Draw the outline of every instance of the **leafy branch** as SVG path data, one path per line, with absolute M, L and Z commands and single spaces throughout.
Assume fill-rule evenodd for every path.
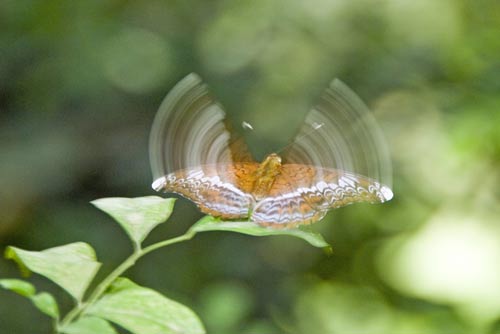
M 173 211 L 175 199 L 165 199 L 154 196 L 133 198 L 105 198 L 91 202 L 98 208 L 113 217 L 129 236 L 134 248 L 133 253 L 104 279 L 89 293 L 88 298 L 84 299 L 88 287 L 102 264 L 97 261 L 95 252 L 91 246 L 81 241 L 40 251 L 27 251 L 10 245 L 5 252 L 5 258 L 14 260 L 18 265 L 22 274 L 28 275 L 32 272 L 48 278 L 61 287 L 72 296 L 75 302 L 74 307 L 62 318 L 55 297 L 46 292 L 36 293 L 36 289 L 31 283 L 17 279 L 0 279 L 0 286 L 30 299 L 37 309 L 52 318 L 54 325 L 54 332 L 58 334 L 117 334 L 111 323 L 115 323 L 135 334 L 145 333 L 156 334 L 203 334 L 205 330 L 198 316 L 189 308 L 164 296 L 156 291 L 136 284 L 128 279 L 121 277 L 123 273 L 135 264 L 138 259 L 154 250 L 180 242 L 192 239 L 197 233 L 211 231 L 230 231 L 254 236 L 287 235 L 301 238 L 316 247 L 325 247 L 329 246 L 319 234 L 300 229 L 280 230 L 265 228 L 250 222 L 229 222 L 206 216 L 193 225 L 185 234 L 143 247 L 142 243 L 154 228 L 168 219 Z

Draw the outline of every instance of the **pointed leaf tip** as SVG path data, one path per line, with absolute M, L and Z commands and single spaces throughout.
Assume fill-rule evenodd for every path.
M 59 318 L 59 310 L 56 302 L 53 296 L 46 292 L 42 292 L 36 295 L 36 290 L 34 286 L 30 283 L 22 280 L 16 279 L 0 279 L 0 286 L 8 290 L 12 291 L 30 299 L 37 309 L 55 319 Z
M 14 292 L 25 297 L 29 297 L 33 296 L 36 292 L 36 290 L 34 286 L 30 283 L 22 280 L 16 279 L 1 279 L 0 282 L 0 286 L 6 289 Z
M 20 272 L 23 277 L 27 277 L 30 276 L 31 272 L 23 262 L 18 256 L 16 252 L 17 248 L 12 246 L 8 246 L 5 251 L 4 256 L 6 259 L 13 260 L 17 265 Z
M 31 297 L 33 304 L 42 312 L 54 319 L 59 319 L 59 309 L 57 304 L 53 296 L 45 291 Z
M 101 264 L 96 261 L 96 257 L 95 252 L 90 245 L 82 242 L 77 242 L 66 245 L 52 248 L 41 251 L 29 251 L 14 247 L 9 247 L 6 257 L 17 262 L 22 270 L 34 272 L 51 280 L 60 286 L 73 296 L 77 301 L 81 299 L 87 287 L 95 275 Z
M 119 197 L 98 199 L 90 202 L 95 206 L 109 215 L 119 223 L 134 243 L 139 244 L 144 240 L 154 227 L 166 221 L 171 215 L 175 201 L 174 197 L 165 199 L 157 196 L 144 196 L 146 197 L 128 198 L 121 198 Z

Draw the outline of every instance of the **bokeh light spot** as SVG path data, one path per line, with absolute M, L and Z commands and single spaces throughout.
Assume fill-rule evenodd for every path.
M 246 66 L 260 54 L 269 41 L 269 31 L 271 22 L 271 16 L 265 11 L 269 7 L 263 1 L 254 1 L 245 6 L 243 2 L 233 2 L 238 5 L 231 6 L 213 21 L 208 26 L 203 32 L 199 41 L 198 45 L 201 57 L 203 61 L 210 70 L 221 73 L 230 73 L 241 69 Z M 259 5 L 255 6 L 255 2 L 259 2 Z
M 139 93 L 149 91 L 161 85 L 166 80 L 169 70 L 172 66 L 173 58 L 168 43 L 159 35 L 146 30 L 129 28 L 124 30 L 119 34 L 109 40 L 103 51 L 102 60 L 106 77 L 116 86 L 128 92 Z
M 405 240 L 396 240 L 381 253 L 380 264 L 379 268 L 382 275 L 391 285 L 405 293 L 435 302 L 451 304 L 463 309 L 468 312 L 473 310 L 475 316 L 488 317 L 494 317 L 500 314 L 500 242 L 500 231 L 496 228 L 489 225 L 478 217 L 467 217 L 454 213 L 444 211 L 436 215 L 416 234 Z
M 353 334 L 386 333 L 393 324 L 393 319 L 391 311 L 379 293 L 371 288 L 335 283 L 324 282 L 306 290 L 300 297 L 296 305 L 295 312 L 299 321 L 298 325 L 300 333 L 318 334 L 331 333 Z

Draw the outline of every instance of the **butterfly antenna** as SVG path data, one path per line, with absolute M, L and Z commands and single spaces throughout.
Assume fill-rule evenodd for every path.
M 288 149 L 293 145 L 299 140 L 310 135 L 314 132 L 318 130 L 324 126 L 324 123 L 313 122 L 311 125 L 311 128 L 306 132 L 295 138 L 292 142 L 285 146 L 283 148 L 276 152 L 275 153 L 279 155 L 279 154 Z
M 248 130 L 254 130 L 253 126 L 249 123 L 245 121 L 243 121 L 241 125 L 243 129 Z
M 241 126 L 244 130 L 244 131 L 248 133 L 249 132 L 253 132 L 254 130 L 254 128 L 252 124 L 246 121 L 242 121 Z M 264 148 L 268 151 L 270 151 L 270 147 L 267 145 L 266 144 Z

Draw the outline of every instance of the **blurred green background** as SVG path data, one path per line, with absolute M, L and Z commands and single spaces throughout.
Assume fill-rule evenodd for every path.
M 194 308 L 212 334 L 273 334 L 278 333 L 337 334 L 386 333 L 391 334 L 500 333 L 500 2 L 496 0 L 334 0 L 228 1 L 219 0 L 149 1 L 97 0 L 75 1 L 53 0 L 4 0 L 0 2 L 0 247 L 14 244 L 22 248 L 38 250 L 80 240 L 93 244 L 104 265 L 101 278 L 131 251 L 126 237 L 117 225 L 87 202 L 105 196 L 134 196 L 153 195 L 147 150 L 149 130 L 158 106 L 169 89 L 189 72 L 199 72 L 234 120 L 234 125 L 248 120 L 256 130 L 246 139 L 258 157 L 289 142 L 304 115 L 332 78 L 337 77 L 347 83 L 371 107 L 386 135 L 393 157 L 395 199 L 384 205 L 359 204 L 336 210 L 315 226 L 334 247 L 331 256 L 290 237 L 255 238 L 229 233 L 210 233 L 149 255 L 126 274 L 136 282 L 151 287 Z M 37 314 L 28 301 L 4 290 L 0 291 L 0 333 L 49 333 L 49 319 Z M 159 240 L 182 233 L 201 216 L 193 204 L 180 199 L 170 222 L 159 227 L 150 239 Z M 43 278 L 33 277 L 40 290 L 50 290 L 69 308 L 70 298 Z M 15 264 L 0 260 L 0 277 L 19 277 Z

